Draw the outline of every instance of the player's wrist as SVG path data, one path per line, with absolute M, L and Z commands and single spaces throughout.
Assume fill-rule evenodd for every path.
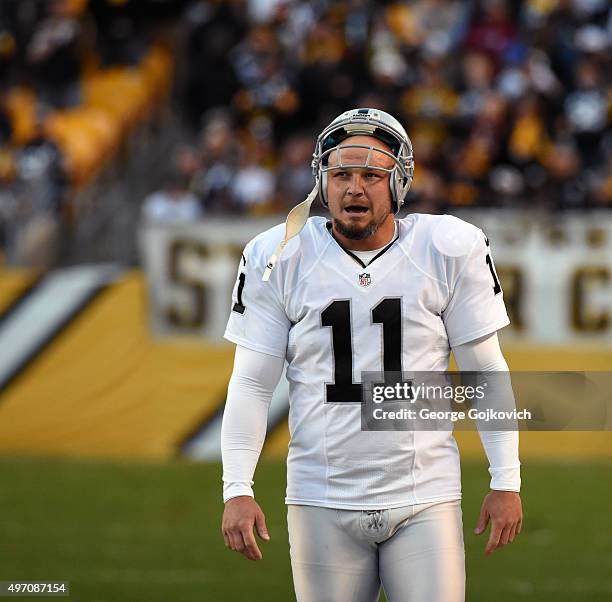
M 520 464 L 518 461 L 516 465 L 500 467 L 492 467 L 488 470 L 491 476 L 490 485 L 490 490 L 507 491 L 512 491 L 516 492 L 520 491 L 521 485 Z
M 237 495 L 232 497 L 231 497 L 224 500 L 224 504 L 227 506 L 230 503 L 236 503 L 241 501 L 242 500 L 248 500 L 246 499 L 253 500 L 255 496 L 249 495 Z
M 248 483 L 242 482 L 225 482 L 223 488 L 223 499 L 224 503 L 233 498 L 245 496 L 249 497 L 254 498 L 254 493 L 252 487 Z

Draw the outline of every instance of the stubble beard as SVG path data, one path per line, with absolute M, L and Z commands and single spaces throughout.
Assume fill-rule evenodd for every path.
M 366 239 L 375 234 L 379 228 L 387 218 L 388 214 L 383 216 L 379 222 L 376 222 L 373 218 L 366 226 L 362 227 L 349 226 L 338 218 L 333 218 L 334 229 L 340 234 L 348 239 L 357 241 Z

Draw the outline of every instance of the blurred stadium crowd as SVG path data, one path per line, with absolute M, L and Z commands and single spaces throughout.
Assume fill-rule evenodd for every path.
M 416 163 L 412 210 L 438 213 L 457 207 L 509 207 L 554 210 L 612 207 L 612 59 L 612 9 L 606 0 L 417 0 L 368 2 L 359 0 L 6 0 L 0 5 L 0 216 L 15 216 L 21 203 L 77 220 L 66 202 L 97 179 L 107 165 L 120 163 L 135 149 L 128 144 L 140 124 L 160 125 L 160 107 L 171 107 L 174 118 L 162 122 L 176 130 L 171 158 L 166 160 L 165 182 L 146 199 L 142 214 L 154 221 L 190 221 L 205 213 L 240 213 L 256 215 L 280 212 L 305 198 L 313 183 L 309 165 L 317 132 L 338 113 L 353 106 L 376 106 L 400 117 L 413 141 Z M 146 155 L 154 139 L 136 152 Z M 152 190 L 161 183 L 151 178 Z
M 308 165 L 317 132 L 339 112 L 353 106 L 376 106 L 400 117 L 413 141 L 416 161 L 414 192 L 420 210 L 436 212 L 454 206 L 499 206 L 569 208 L 612 206 L 612 139 L 609 119 L 612 109 L 610 42 L 612 38 L 612 13 L 608 2 L 595 0 L 457 1 L 452 0 L 301 2 L 255 0 L 251 2 L 196 3 L 188 11 L 189 35 L 185 105 L 194 127 L 204 115 L 198 154 L 202 164 L 197 190 L 205 205 L 216 209 L 234 207 L 258 211 L 266 205 L 291 205 L 305 198 L 312 181 Z

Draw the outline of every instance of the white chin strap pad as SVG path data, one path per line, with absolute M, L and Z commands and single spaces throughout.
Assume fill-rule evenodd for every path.
M 262 281 L 268 281 L 275 265 L 282 251 L 289 240 L 298 235 L 305 225 L 308 219 L 312 203 L 318 194 L 318 188 L 316 185 L 309 194 L 306 199 L 291 209 L 287 217 L 285 227 L 285 235 L 276 248 L 269 260 L 264 271 Z

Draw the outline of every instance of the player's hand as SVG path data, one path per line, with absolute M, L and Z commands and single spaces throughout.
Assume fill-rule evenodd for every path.
M 491 527 L 489 539 L 485 548 L 485 554 L 490 555 L 497 549 L 504 546 L 513 541 L 516 536 L 521 532 L 523 517 L 521 499 L 519 493 L 504 491 L 492 491 L 484 498 L 475 532 L 478 536 L 485 531 L 490 519 Z
M 260 538 L 266 541 L 270 540 L 265 521 L 265 517 L 260 507 L 251 496 L 239 496 L 226 501 L 222 522 L 222 531 L 226 547 L 242 554 L 250 560 L 262 560 L 262 554 L 254 537 L 253 528 L 255 527 Z

